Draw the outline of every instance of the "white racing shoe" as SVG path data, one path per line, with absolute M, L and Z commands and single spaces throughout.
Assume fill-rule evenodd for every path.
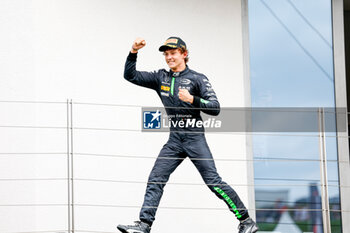
M 151 227 L 147 224 L 143 222 L 139 221 L 135 221 L 135 224 L 133 225 L 119 225 L 118 224 L 117 229 L 124 233 L 150 233 Z
M 241 222 L 238 227 L 239 231 L 238 233 L 254 233 L 258 231 L 258 228 L 255 222 L 250 218 L 250 217 L 246 219 Z

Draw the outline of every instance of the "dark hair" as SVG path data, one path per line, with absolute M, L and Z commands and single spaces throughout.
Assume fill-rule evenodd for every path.
M 187 52 L 187 55 L 185 59 L 185 63 L 187 63 L 189 61 L 189 57 L 188 56 L 189 52 L 187 48 L 186 48 L 180 47 L 182 48 L 179 48 L 182 54 L 183 53 Z

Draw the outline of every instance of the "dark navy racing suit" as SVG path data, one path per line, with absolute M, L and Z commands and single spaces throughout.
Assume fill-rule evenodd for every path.
M 245 220 L 248 216 L 248 212 L 244 205 L 234 190 L 221 179 L 217 172 L 213 158 L 206 141 L 203 127 L 190 127 L 185 129 L 172 127 L 167 143 L 162 148 L 151 172 L 149 177 L 145 196 L 143 206 L 140 213 L 140 220 L 151 225 L 155 219 L 156 211 L 163 193 L 163 189 L 171 174 L 181 163 L 187 157 L 189 157 L 200 173 L 204 181 L 212 192 L 218 197 L 224 201 L 239 220 Z M 190 116 L 197 120 L 201 120 L 200 111 L 212 115 L 218 115 L 220 111 L 220 105 L 209 81 L 205 76 L 190 69 L 186 66 L 184 71 L 175 73 L 164 69 L 153 72 L 141 72 L 136 70 L 136 64 L 137 54 L 130 53 L 126 61 L 124 73 L 125 79 L 135 84 L 155 90 L 161 99 L 168 115 L 171 116 L 182 115 Z M 178 96 L 179 88 L 184 88 L 188 90 L 190 94 L 194 96 L 193 104 L 188 103 L 180 100 Z

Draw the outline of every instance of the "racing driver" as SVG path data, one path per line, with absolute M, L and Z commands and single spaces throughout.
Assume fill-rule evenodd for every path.
M 189 157 L 201 175 L 205 183 L 208 187 L 218 198 L 222 199 L 240 222 L 239 227 L 239 233 L 253 233 L 258 231 L 257 224 L 250 218 L 246 208 L 235 191 L 223 181 L 217 172 L 213 158 L 206 141 L 204 133 L 204 128 L 199 124 L 192 124 L 192 126 L 181 128 L 174 124 L 171 124 L 169 139 L 161 150 L 152 170 L 149 176 L 145 195 L 143 205 L 140 212 L 140 221 L 136 221 L 134 225 L 118 225 L 117 228 L 124 233 L 149 233 L 153 222 L 154 222 L 157 209 L 163 193 L 163 189 L 171 174 L 181 163 L 187 157 Z M 124 73 L 124 78 L 132 83 L 155 90 L 160 98 L 166 110 L 168 116 L 174 116 L 170 121 L 189 120 L 201 121 L 200 111 L 215 116 L 219 114 L 220 110 L 220 106 L 215 93 L 207 77 L 190 69 L 187 65 L 188 59 L 188 51 L 185 43 L 180 37 L 170 37 L 166 41 L 158 50 L 165 55 L 165 60 L 170 69 L 169 71 L 163 69 L 153 72 L 141 72 L 136 70 L 136 63 L 138 51 L 146 45 L 145 39 L 137 38 L 134 42 L 126 61 Z M 177 116 L 186 116 L 186 120 L 182 117 L 178 118 Z

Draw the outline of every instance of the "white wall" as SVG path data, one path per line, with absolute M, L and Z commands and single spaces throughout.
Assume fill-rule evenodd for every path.
M 134 39 L 139 36 L 146 38 L 147 46 L 139 53 L 138 70 L 153 70 L 167 67 L 158 48 L 169 36 L 180 36 L 188 45 L 190 52 L 190 68 L 207 75 L 213 86 L 223 107 L 243 107 L 245 102 L 243 72 L 241 0 L 181 0 L 177 1 L 145 0 L 130 1 L 112 0 L 1 0 L 0 5 L 0 78 L 0 100 L 58 101 L 64 103 L 68 97 L 77 102 L 90 102 L 150 106 L 161 106 L 161 102 L 153 91 L 133 85 L 125 81 L 122 76 L 125 59 Z M 124 206 L 141 206 L 148 175 L 155 159 L 143 158 L 121 158 L 97 156 L 83 156 L 78 153 L 89 153 L 155 157 L 167 139 L 167 133 L 151 133 L 99 130 L 74 130 L 75 172 L 75 195 L 76 199 L 75 218 L 76 230 L 113 232 L 118 223 L 130 223 L 138 218 L 138 208 L 101 207 L 78 206 L 88 204 Z M 225 209 L 226 205 L 215 197 L 203 183 L 194 166 L 187 159 L 173 174 L 165 191 L 152 232 L 215 232 L 234 231 L 237 224 L 232 213 Z M 67 207 L 59 206 L 34 207 L 2 206 L 0 212 L 1 219 L 0 232 L 52 230 L 67 229 Z M 25 153 L 66 152 L 66 131 L 62 129 L 35 129 L 1 128 L 0 137 L 5 143 L 1 146 L 0 153 Z M 1 181 L 0 205 L 25 203 L 38 204 L 66 204 L 67 185 L 63 180 L 46 181 Z M 1 163 L 0 178 L 66 178 L 66 155 L 0 155 Z M 85 105 L 74 105 L 74 127 L 88 127 L 140 129 L 140 108 Z M 9 104 L 0 102 L 1 110 L 0 125 L 27 125 L 66 126 L 66 108 L 64 104 Z M 246 159 L 245 136 L 238 134 L 207 134 L 208 143 L 215 158 Z M 248 207 L 247 167 L 245 162 L 216 161 L 217 167 L 220 174 L 227 183 L 243 185 L 234 187 Z M 125 181 L 135 181 L 140 183 L 94 182 L 83 181 L 78 179 L 101 179 Z M 197 183 L 200 185 L 176 185 L 170 183 Z M 165 207 L 188 207 L 196 209 L 169 209 Z M 208 210 L 195 208 L 224 208 L 219 210 Z

